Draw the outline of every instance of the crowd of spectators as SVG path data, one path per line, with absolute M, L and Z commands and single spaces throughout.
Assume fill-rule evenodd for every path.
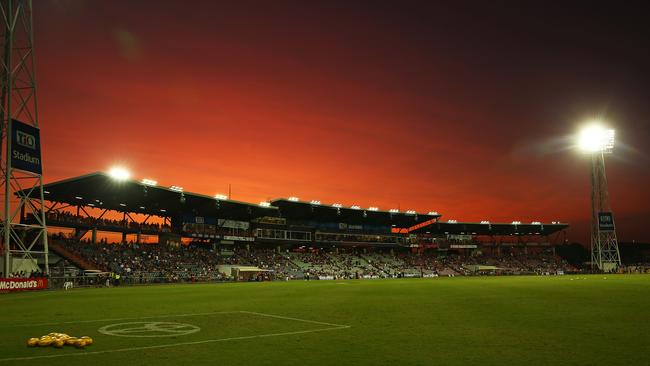
M 157 223 L 140 223 L 128 220 L 119 220 L 104 218 L 96 218 L 78 215 L 65 211 L 51 211 L 47 213 L 47 222 L 51 225 L 56 225 L 56 223 L 60 223 L 84 225 L 91 227 L 95 227 L 99 229 L 124 229 L 124 228 L 154 233 L 167 232 L 171 232 L 171 227 L 168 225 Z
M 232 279 L 231 274 L 223 269 L 235 266 L 250 266 L 258 268 L 272 279 L 340 279 L 422 277 L 499 274 L 558 274 L 571 272 L 575 269 L 559 258 L 545 252 L 526 256 L 509 254 L 498 256 L 475 255 L 471 256 L 447 255 L 442 256 L 433 251 L 423 253 L 380 251 L 365 252 L 353 249 L 284 251 L 267 248 L 249 248 L 237 245 L 222 250 L 208 245 L 195 244 L 176 246 L 153 244 L 90 244 L 69 240 L 58 240 L 70 253 L 83 258 L 103 271 L 119 274 L 127 282 L 141 283 L 151 282 L 216 281 Z M 477 271 L 477 266 L 490 267 L 490 271 Z
M 216 281 L 230 279 L 231 274 L 219 271 L 219 266 L 228 265 L 253 266 L 272 273 L 274 277 L 285 279 L 290 276 L 290 271 L 298 269 L 288 261 L 288 257 L 270 249 L 259 249 L 252 251 L 248 251 L 244 248 L 235 248 L 231 251 L 222 251 L 214 250 L 208 246 L 198 244 L 174 246 L 151 244 L 112 244 L 106 245 L 75 241 L 70 239 L 57 241 L 68 251 L 87 260 L 100 270 L 118 274 L 123 277 L 124 281 L 137 283 L 152 282 Z
M 422 253 L 402 252 L 396 254 L 386 251 L 365 253 L 353 250 L 322 251 L 293 254 L 297 260 L 312 277 L 325 278 L 377 278 L 449 276 L 530 274 L 545 275 L 568 273 L 578 270 L 559 257 L 547 252 L 528 255 L 518 255 L 506 254 L 498 257 L 478 255 L 462 256 L 455 254 L 440 255 L 436 252 L 426 252 Z
M 509 253 L 502 255 L 478 255 L 462 257 L 456 256 L 450 256 L 444 264 L 457 273 L 463 275 L 469 275 L 476 274 L 478 266 L 487 267 L 487 273 L 497 272 L 506 275 L 531 274 L 544 275 L 573 272 L 577 271 L 577 269 L 564 260 L 550 252 L 538 252 L 540 253 L 522 254 Z

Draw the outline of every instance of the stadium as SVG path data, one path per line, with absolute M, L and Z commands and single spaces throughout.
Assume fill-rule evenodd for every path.
M 345 207 L 340 203 L 302 202 L 296 197 L 252 204 L 183 191 L 179 186 L 163 187 L 149 179 L 138 181 L 123 178 L 117 168 L 110 174 L 98 172 L 44 185 L 49 230 L 54 232 L 58 226 L 71 232 L 51 236 L 48 242 L 50 250 L 73 263 L 84 273 L 99 272 L 130 283 L 271 279 L 347 279 L 450 276 L 477 274 L 554 274 L 577 271 L 553 253 L 552 237 L 557 237 L 567 225 L 560 223 L 467 223 L 443 220 L 437 212 L 420 213 L 413 211 L 400 212 L 396 209 L 381 211 L 377 208 Z M 140 255 L 166 256 L 177 269 L 164 268 L 156 262 L 135 263 Z M 50 259 L 51 274 L 58 268 L 58 277 L 67 278 L 66 266 Z M 111 234 L 127 247 L 97 245 L 109 240 Z M 156 244 L 144 244 L 144 237 Z M 27 217 L 24 224 L 33 224 Z
M 190 12 L 183 2 L 77 2 L 0 0 L 2 39 L 0 78 L 3 204 L 0 245 L 0 365 L 176 365 L 180 363 L 238 365 L 647 365 L 650 295 L 650 245 L 635 241 L 647 234 L 646 176 L 632 169 L 643 158 L 644 131 L 629 128 L 635 112 L 644 117 L 643 108 L 593 94 L 594 85 L 548 69 L 556 67 L 578 74 L 582 67 L 565 65 L 599 47 L 567 51 L 560 39 L 569 35 L 588 45 L 594 36 L 575 31 L 577 26 L 603 33 L 592 21 L 624 17 L 608 7 L 574 19 L 569 12 L 518 6 L 516 18 L 498 7 L 481 9 L 488 16 L 466 17 L 474 7 L 425 3 L 262 3 L 195 2 Z M 585 119 L 577 134 L 566 135 L 567 124 L 548 121 L 583 104 L 612 108 Z M 594 63 L 605 74 L 645 98 L 634 86 L 620 81 L 628 65 Z M 535 52 L 532 40 L 544 40 L 563 58 Z M 539 19 L 555 20 L 557 29 L 537 24 Z M 622 41 L 609 47 L 624 55 L 627 49 Z M 228 182 L 228 194 L 208 192 Z M 564 105 L 553 97 L 574 98 L 574 105 Z M 544 116 L 521 122 L 532 110 Z M 621 29 L 618 40 L 635 37 Z M 524 133 L 546 136 L 533 142 Z M 614 113 L 622 104 L 630 113 Z M 576 81 L 574 96 L 567 80 Z M 556 87 L 552 98 L 545 83 Z M 231 179 L 239 193 L 232 196 Z

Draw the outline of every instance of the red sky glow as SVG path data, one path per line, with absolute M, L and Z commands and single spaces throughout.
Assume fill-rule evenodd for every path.
M 138 178 L 153 178 L 163 185 L 182 185 L 185 190 L 207 194 L 226 193 L 230 183 L 234 199 L 254 202 L 293 195 L 308 200 L 439 212 L 447 219 L 463 221 L 559 221 L 572 223 L 568 239 L 585 241 L 589 216 L 589 160 L 569 148 L 566 140 L 586 119 L 600 114 L 617 130 L 621 148 L 608 161 L 610 192 L 621 241 L 650 241 L 650 204 L 648 73 L 647 24 L 632 10 L 593 8 L 590 12 L 547 4 L 543 8 L 503 3 L 487 9 L 466 9 L 459 5 L 423 2 L 196 2 L 120 1 L 51 1 L 34 2 L 40 123 L 42 131 L 45 182 L 50 182 L 123 164 Z

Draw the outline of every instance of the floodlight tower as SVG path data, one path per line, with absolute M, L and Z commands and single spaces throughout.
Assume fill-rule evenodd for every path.
M 592 189 L 591 194 L 592 208 L 591 231 L 591 258 L 592 268 L 595 263 L 600 271 L 609 272 L 616 270 L 621 263 L 612 211 L 609 201 L 608 190 L 605 168 L 605 155 L 612 153 L 614 145 L 615 130 L 606 129 L 598 125 L 593 125 L 586 128 L 580 133 L 579 146 L 583 152 L 590 154 L 592 167 L 591 176 Z
M 0 36 L 3 43 L 1 50 L 0 87 L 0 114 L 2 150 L 0 188 L 3 195 L 2 225 L 0 229 L 0 247 L 3 257 L 2 270 L 7 277 L 13 272 L 22 271 L 28 272 L 39 268 L 38 258 L 42 256 L 44 273 L 49 273 L 47 234 L 45 216 L 44 194 L 42 184 L 42 168 L 39 125 L 37 109 L 33 32 L 32 7 L 32 0 L 0 0 Z

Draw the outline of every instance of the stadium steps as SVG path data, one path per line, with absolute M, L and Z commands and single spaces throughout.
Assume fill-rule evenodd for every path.
M 73 263 L 78 267 L 84 270 L 105 270 L 93 264 L 89 261 L 74 253 L 68 250 L 61 244 L 54 240 L 50 240 L 48 243 L 48 248 Z

